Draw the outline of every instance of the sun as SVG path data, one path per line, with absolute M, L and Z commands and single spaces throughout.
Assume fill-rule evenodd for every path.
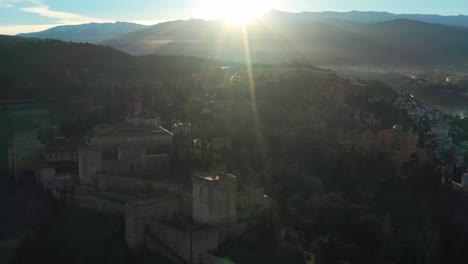
M 277 8 L 277 1 L 273 0 L 212 0 L 207 2 L 204 9 L 206 14 L 205 17 L 211 18 L 224 19 L 230 23 L 240 25 L 244 25 L 252 22 L 256 20 L 269 10 Z
M 251 1 L 245 0 L 237 1 L 234 0 L 229 4 L 229 8 L 227 8 L 223 18 L 228 21 L 235 24 L 246 24 L 251 22 L 257 19 L 266 12 L 271 9 L 269 1 L 264 0 L 256 1 Z

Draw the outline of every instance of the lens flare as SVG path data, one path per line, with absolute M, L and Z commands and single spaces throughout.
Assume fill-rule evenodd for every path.
M 229 22 L 235 24 L 244 25 L 254 21 L 260 17 L 265 13 L 270 10 L 278 7 L 277 1 L 259 0 L 211 0 L 205 4 L 204 11 L 204 16 L 208 18 L 224 19 Z

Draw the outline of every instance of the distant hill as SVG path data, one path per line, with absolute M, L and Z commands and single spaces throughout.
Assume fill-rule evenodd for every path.
M 41 32 L 19 34 L 18 36 L 24 37 L 46 39 L 55 39 L 65 41 L 98 43 L 97 42 L 120 35 L 139 30 L 146 28 L 147 26 L 132 23 L 122 22 L 117 22 L 115 23 L 95 23 L 76 25 L 57 26 Z
M 72 43 L 55 40 L 44 40 L 0 35 L 0 99 L 13 98 L 37 98 L 97 93 L 96 89 L 102 89 L 107 84 L 118 82 L 141 82 L 148 80 L 168 81 L 181 75 L 189 76 L 206 66 L 211 66 L 210 62 L 199 58 L 176 56 L 133 56 L 109 47 L 86 43 Z
M 337 12 L 312 12 L 292 13 L 275 10 L 272 10 L 266 15 L 276 19 L 282 18 L 290 20 L 307 21 L 313 21 L 328 20 L 332 19 L 368 23 L 382 22 L 400 19 L 406 19 L 415 20 L 428 23 L 432 23 L 453 26 L 468 27 L 468 16 L 463 15 L 453 16 L 445 16 L 429 14 L 396 14 L 385 12 L 363 11 Z
M 433 67 L 437 65 L 448 65 L 458 67 L 466 67 L 468 60 L 468 29 L 404 19 L 373 23 L 365 23 L 331 19 L 318 21 L 297 19 L 295 14 L 288 18 L 288 13 L 281 13 L 281 18 L 271 12 L 262 22 L 248 26 L 246 31 L 249 45 L 249 54 L 253 62 L 275 63 L 296 60 L 303 60 L 322 65 L 377 65 L 385 67 L 397 67 L 418 68 Z M 193 19 L 162 23 L 143 30 L 129 33 L 107 40 L 102 43 L 133 54 L 171 54 L 197 56 L 213 59 L 245 61 L 245 50 L 244 33 L 240 27 L 229 25 L 222 21 L 210 21 Z

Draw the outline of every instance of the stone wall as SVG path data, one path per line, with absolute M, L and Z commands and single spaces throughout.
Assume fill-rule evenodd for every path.
M 79 194 L 74 196 L 74 201 L 77 206 L 97 211 L 108 213 L 123 214 L 124 210 L 124 203 L 122 202 L 114 201 L 107 199 L 91 195 L 83 195 Z
M 36 183 L 41 185 L 44 189 L 44 190 L 48 190 L 49 188 L 49 186 L 55 175 L 55 169 L 51 168 L 43 168 L 36 170 Z
M 171 193 L 178 193 L 182 190 L 182 186 L 177 184 L 168 184 L 161 182 L 152 181 L 139 179 L 131 177 L 117 176 L 104 173 L 98 173 L 96 179 L 97 188 L 102 191 L 118 192 L 123 193 L 127 193 L 131 194 L 140 193 L 149 195 L 158 193 L 160 191 Z
M 202 254 L 201 255 L 201 259 L 200 263 L 205 264 L 234 264 L 234 263 L 216 256 L 209 253 L 204 253 Z
M 161 219 L 167 219 L 172 218 L 175 214 L 179 213 L 181 201 L 179 197 L 170 197 L 162 199 L 152 199 L 130 202 L 125 205 L 125 231 L 127 244 L 129 248 L 135 251 L 141 250 L 143 248 L 145 241 L 145 231 L 148 229 L 153 217 L 157 217 Z
M 237 206 L 237 216 L 238 220 L 246 220 L 254 217 L 260 214 L 268 205 L 267 198 L 264 193 L 264 187 L 251 187 L 239 192 L 238 191 L 236 204 Z
M 215 263 L 216 257 L 203 257 L 204 254 L 210 253 L 218 249 L 219 245 L 226 242 L 226 241 L 239 238 L 248 228 L 248 223 L 246 222 L 220 227 L 206 227 L 187 225 L 176 225 L 168 224 L 163 221 L 153 219 L 150 226 L 149 234 L 164 250 L 177 255 L 188 263 Z
M 220 244 L 224 243 L 230 240 L 234 240 L 237 239 L 247 230 L 248 226 L 248 222 L 241 222 L 235 224 L 218 228 L 218 240 Z
M 61 150 L 47 150 L 47 152 L 45 155 L 45 160 L 48 162 L 67 161 L 74 161 L 74 162 L 78 161 L 78 154 L 76 150 L 65 150 L 59 151 Z
M 183 192 L 179 195 L 181 195 L 181 203 L 182 201 L 181 209 L 182 215 L 191 217 L 193 212 L 193 196 L 191 193 L 185 192 Z
M 112 174 L 121 175 L 133 175 L 150 174 L 148 173 L 156 174 L 163 173 L 169 171 L 171 167 L 170 158 L 169 154 L 158 154 L 156 155 L 147 155 L 136 158 L 131 159 L 115 160 L 103 160 L 101 163 L 101 171 Z
M 202 253 L 213 251 L 217 249 L 219 244 L 218 239 L 218 231 L 215 229 L 201 229 L 179 228 L 154 219 L 150 226 L 150 234 L 154 236 L 159 241 L 169 249 L 186 261 L 190 263 L 201 263 L 201 257 Z
M 187 261 L 183 259 L 174 252 L 166 247 L 166 246 L 159 241 L 153 237 L 149 236 L 145 236 L 145 244 L 146 250 L 150 252 L 159 256 L 162 256 L 166 258 L 171 262 L 169 263 L 178 264 L 187 264 Z
M 172 149 L 172 134 L 166 133 L 142 135 L 138 133 L 132 134 L 130 133 L 126 135 L 116 135 L 96 136 L 94 144 L 103 150 L 108 149 L 113 149 L 117 146 L 119 146 L 122 144 L 131 144 L 137 146 L 144 146 L 148 148 L 158 148 L 165 147 L 168 149 Z

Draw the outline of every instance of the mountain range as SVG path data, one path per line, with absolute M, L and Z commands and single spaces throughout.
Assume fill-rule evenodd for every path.
M 275 19 L 269 19 L 246 27 L 245 32 L 241 27 L 231 26 L 222 21 L 191 20 L 167 22 L 150 27 L 146 29 L 125 34 L 103 42 L 102 43 L 133 54 L 172 54 L 196 56 L 221 60 L 245 61 L 247 47 L 249 59 L 255 62 L 270 63 L 304 60 L 320 65 L 378 65 L 384 67 L 424 68 L 438 65 L 464 67 L 468 61 L 468 29 L 404 19 L 373 23 L 365 23 L 340 20 L 306 21 Z
M 292 13 L 275 10 L 271 10 L 266 15 L 267 17 L 279 20 L 298 21 L 304 22 L 330 20 L 344 20 L 357 22 L 370 23 L 381 22 L 402 19 L 409 19 L 429 23 L 433 23 L 453 26 L 468 27 L 468 16 L 463 15 L 455 16 L 428 15 L 422 14 L 396 14 L 385 12 L 364 12 L 360 11 L 340 12 L 333 12 L 329 11 L 323 12 L 312 12 Z M 94 23 L 75 25 L 58 26 L 43 31 L 19 34 L 17 36 L 46 39 L 56 39 L 66 41 L 97 43 L 116 36 L 147 28 L 148 26 L 133 23 L 123 22 L 118 22 L 114 23 Z
M 55 39 L 64 41 L 83 42 L 97 43 L 97 42 L 133 31 L 144 29 L 148 26 L 133 23 L 121 22 L 114 23 L 93 23 L 78 25 L 69 25 L 53 27 L 44 31 L 31 33 L 24 33 L 17 35 L 23 37 L 46 39 Z
M 219 60 L 240 61 L 250 60 L 254 62 L 267 63 L 289 62 L 301 60 L 324 66 L 332 65 L 375 65 L 389 69 L 402 68 L 432 68 L 438 66 L 451 66 L 465 69 L 468 65 L 468 23 L 468 16 L 400 15 L 382 12 L 359 12 L 355 11 L 344 13 L 333 12 L 307 13 L 290 13 L 278 11 L 270 11 L 257 22 L 243 27 L 230 24 L 222 20 L 205 20 L 197 19 L 170 21 L 147 27 L 139 25 L 122 23 L 110 24 L 89 24 L 51 29 L 47 31 L 24 36 L 42 38 L 55 38 L 70 41 L 87 41 L 109 46 L 134 55 L 156 54 L 169 55 L 187 55 Z M 99 30 L 101 25 L 115 30 Z M 112 34 L 98 33 L 100 32 L 112 32 Z M 53 36 L 54 32 L 63 34 Z
M 272 16 L 278 19 L 279 18 L 292 19 L 304 21 L 314 21 L 334 19 L 358 22 L 369 23 L 382 22 L 400 19 L 407 19 L 430 23 L 440 24 L 452 26 L 468 27 L 468 16 L 463 15 L 453 16 L 446 16 L 431 14 L 396 14 L 385 12 L 377 12 L 371 11 L 365 12 L 361 11 L 339 12 L 333 12 L 329 11 L 325 12 L 312 12 L 292 13 L 275 10 L 271 10 L 267 15 Z

